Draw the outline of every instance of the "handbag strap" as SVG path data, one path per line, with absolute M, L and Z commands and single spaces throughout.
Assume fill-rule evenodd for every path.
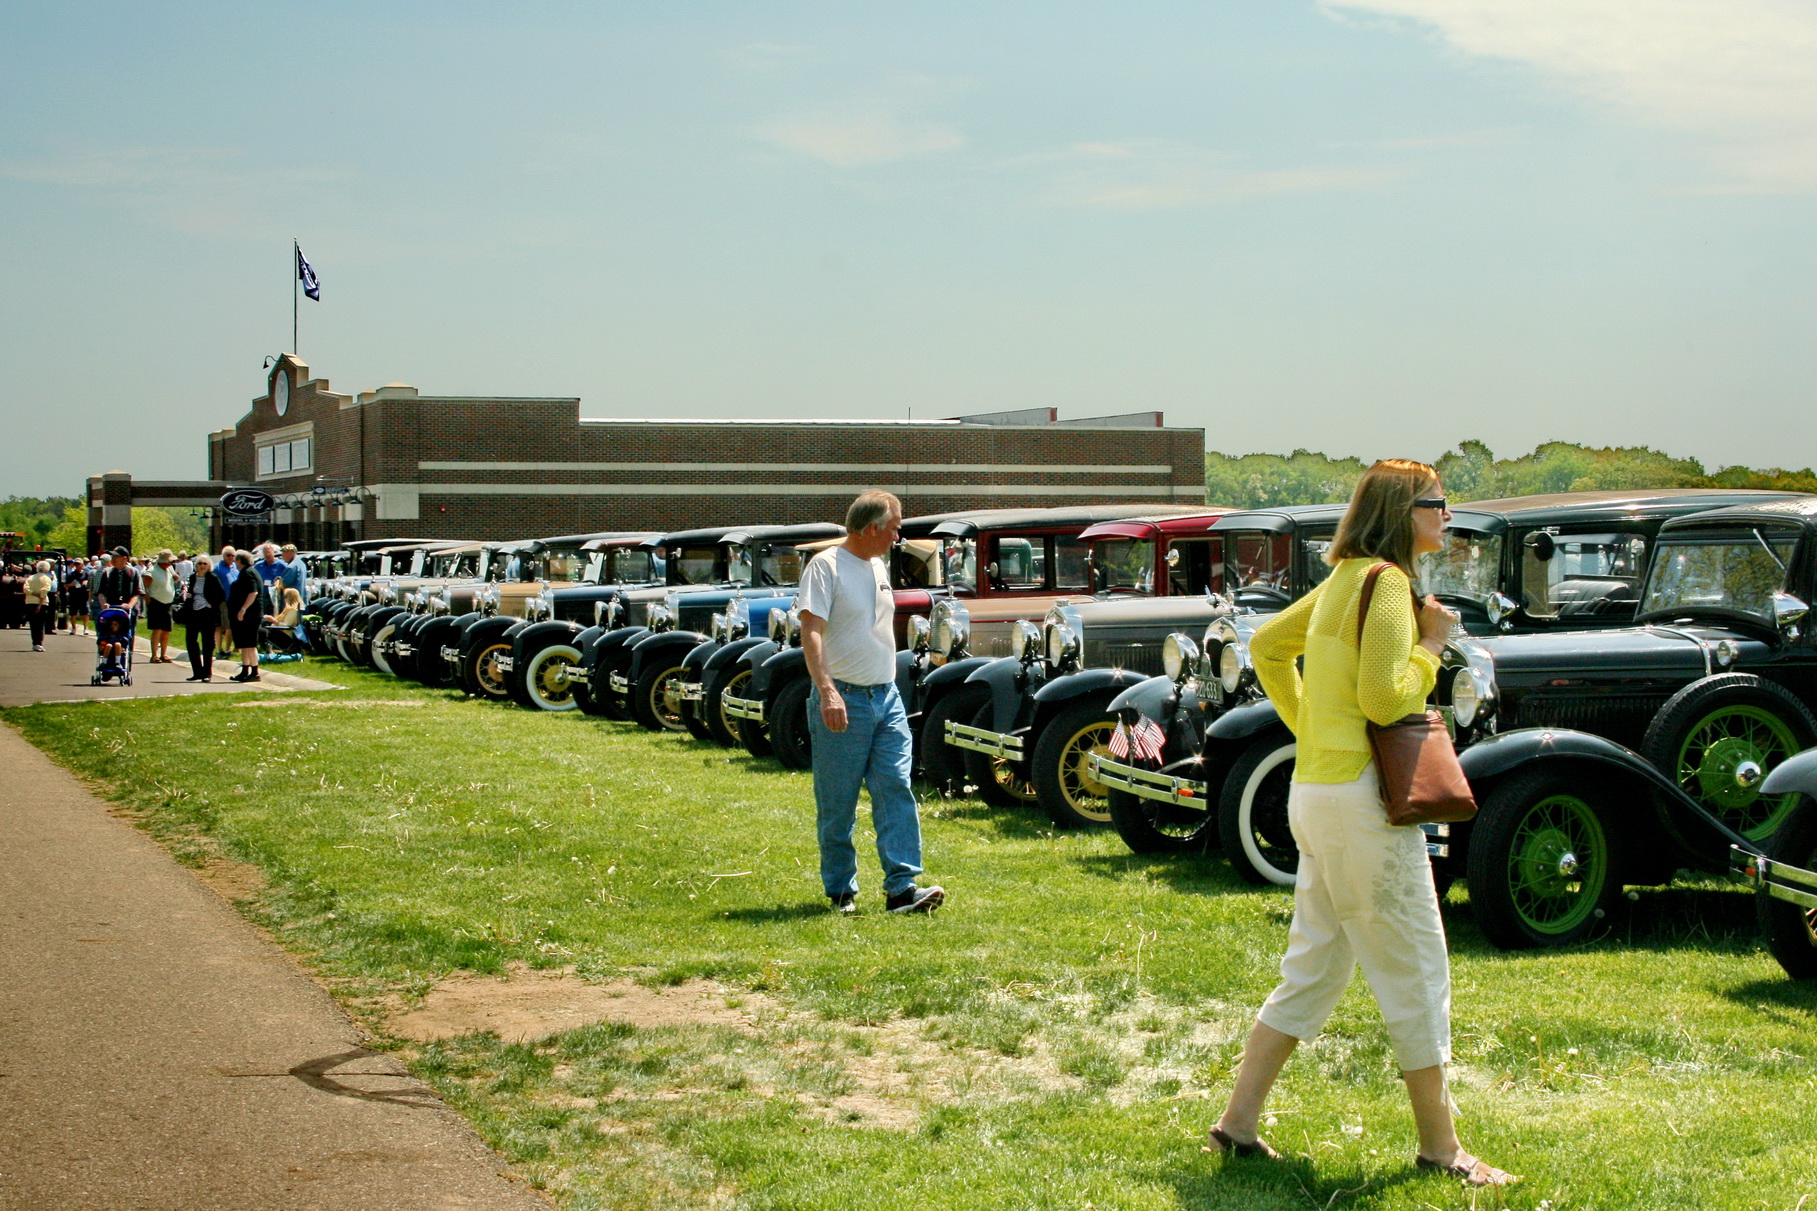
M 1381 561 L 1374 565 L 1367 573 L 1360 592 L 1356 626 L 1356 639 L 1360 651 L 1365 620 L 1374 594 L 1377 581 L 1382 573 L 1394 565 L 1388 561 Z M 1413 603 L 1416 625 L 1421 607 L 1419 597 L 1409 581 L 1409 589 Z

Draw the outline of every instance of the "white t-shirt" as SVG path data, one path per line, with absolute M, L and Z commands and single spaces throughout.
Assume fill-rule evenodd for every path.
M 803 613 L 811 613 L 825 621 L 823 649 L 826 672 L 834 679 L 857 685 L 874 686 L 895 680 L 894 597 L 885 563 L 879 559 L 863 560 L 842 547 L 832 547 L 815 555 L 804 571 L 797 601 Z

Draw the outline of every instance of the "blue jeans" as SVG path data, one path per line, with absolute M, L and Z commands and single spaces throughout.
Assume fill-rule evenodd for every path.
M 827 896 L 835 898 L 858 890 L 856 853 L 853 841 L 860 784 L 869 789 L 885 895 L 896 895 L 914 886 L 915 877 L 921 874 L 921 840 L 916 803 L 911 790 L 912 737 L 896 683 L 862 686 L 834 681 L 847 709 L 847 730 L 835 734 L 824 726 L 818 689 L 812 690 L 807 701 L 822 881 Z

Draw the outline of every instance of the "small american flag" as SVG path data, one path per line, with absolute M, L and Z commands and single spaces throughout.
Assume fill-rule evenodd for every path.
M 1165 735 L 1160 726 L 1145 716 L 1141 716 L 1132 728 L 1123 721 L 1119 722 L 1108 743 L 1108 748 L 1113 755 L 1122 759 L 1129 759 L 1133 754 L 1136 759 L 1160 763 L 1165 743 Z

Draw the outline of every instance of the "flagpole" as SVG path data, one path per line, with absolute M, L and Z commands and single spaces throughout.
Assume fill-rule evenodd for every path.
M 298 299 L 298 292 L 300 280 L 300 243 L 293 237 L 293 261 L 291 267 L 291 277 L 293 284 L 293 338 L 291 351 L 293 355 L 297 353 Z

